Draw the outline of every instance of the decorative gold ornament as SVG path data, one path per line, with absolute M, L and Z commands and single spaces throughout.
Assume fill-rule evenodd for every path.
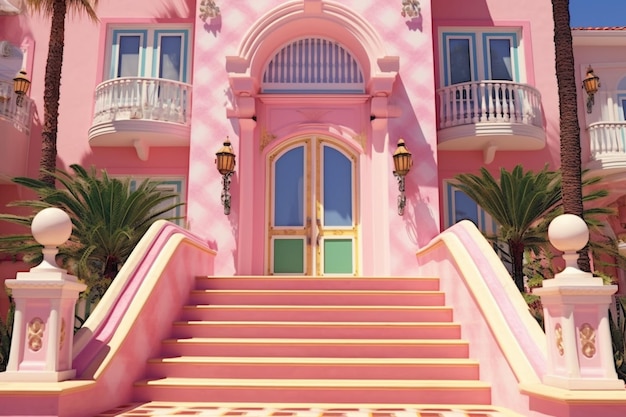
M 560 356 L 564 356 L 564 350 L 563 333 L 562 329 L 561 324 L 556 324 L 555 329 L 555 339 L 557 350 Z
M 28 325 L 27 337 L 28 341 L 28 345 L 30 349 L 34 352 L 38 351 L 42 348 L 43 344 L 43 338 L 45 329 L 45 325 L 42 319 L 37 317 L 30 321 Z
M 260 145 L 260 151 L 262 152 L 269 143 L 270 143 L 277 138 L 276 135 L 274 135 L 268 132 L 266 128 L 261 128 Z
M 66 334 L 66 324 L 64 319 L 62 319 L 61 324 L 60 334 L 59 345 L 59 351 L 61 351 L 65 340 Z
M 595 339 L 596 337 L 595 329 L 588 323 L 584 323 L 579 330 L 579 336 L 580 340 L 581 350 L 584 356 L 588 358 L 592 358 L 595 355 L 596 351 Z
M 355 134 L 352 138 L 355 142 L 359 143 L 363 151 L 365 151 L 367 137 L 365 133 L 361 133 L 356 135 Z

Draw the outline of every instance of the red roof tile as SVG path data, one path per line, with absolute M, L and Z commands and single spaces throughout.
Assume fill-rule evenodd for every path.
M 615 26 L 613 27 L 573 27 L 572 30 L 579 30 L 598 31 L 626 31 L 626 26 Z

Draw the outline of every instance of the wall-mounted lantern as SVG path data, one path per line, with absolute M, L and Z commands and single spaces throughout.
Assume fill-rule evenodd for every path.
M 14 83 L 14 91 L 17 96 L 16 104 L 21 107 L 23 103 L 23 98 L 27 93 L 30 87 L 31 82 L 26 76 L 26 71 L 22 70 L 16 75 L 17 76 L 13 79 Z
M 397 148 L 393 155 L 394 167 L 393 175 L 395 176 L 398 182 L 399 193 L 397 207 L 398 205 L 398 214 L 402 216 L 404 212 L 404 207 L 406 206 L 405 185 L 405 177 L 411 169 L 413 161 L 412 160 L 412 155 L 406 147 L 403 139 L 398 139 Z
M 588 95 L 586 103 L 587 107 L 587 113 L 592 113 L 592 107 L 594 103 L 594 95 L 598 90 L 600 86 L 600 78 L 594 74 L 594 71 L 590 65 L 587 70 L 587 73 L 583 81 L 583 87 Z
M 223 145 L 216 154 L 216 158 L 215 162 L 218 170 L 222 176 L 223 188 L 221 195 L 221 201 L 224 208 L 224 214 L 228 215 L 230 213 L 231 201 L 230 189 L 231 177 L 234 172 L 236 155 L 234 153 L 228 136 L 223 144 Z

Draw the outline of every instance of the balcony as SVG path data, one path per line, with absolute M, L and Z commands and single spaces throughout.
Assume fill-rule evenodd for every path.
M 0 81 L 0 132 L 3 132 L 0 136 L 0 183 L 8 183 L 12 177 L 27 175 L 27 163 L 30 137 L 31 117 L 31 110 L 34 102 L 28 97 L 24 96 L 21 105 L 17 105 L 17 97 L 13 91 L 13 82 L 4 81 Z
M 601 121 L 599 122 L 591 123 L 588 128 L 590 139 L 590 160 L 586 166 L 586 168 L 593 170 L 597 169 L 626 171 L 626 121 Z
M 452 85 L 438 90 L 439 121 L 438 126 L 438 150 L 483 150 L 485 163 L 492 162 L 497 150 L 517 151 L 542 149 L 545 145 L 545 134 L 541 104 L 541 96 L 538 90 L 528 85 L 507 81 L 490 81 L 489 80 Z
M 97 86 L 95 96 L 95 108 L 93 122 L 89 132 L 89 139 L 91 147 L 134 147 L 140 160 L 148 160 L 149 147 L 189 146 L 192 86 L 185 83 L 163 79 L 132 77 L 125 77 L 106 81 Z

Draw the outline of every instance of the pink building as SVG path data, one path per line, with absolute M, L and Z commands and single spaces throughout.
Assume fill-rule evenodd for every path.
M 428 272 L 415 258 L 416 251 L 429 251 L 441 232 L 463 219 L 471 219 L 483 232 L 494 232 L 496 224 L 452 184 L 454 176 L 486 167 L 494 172 L 522 163 L 527 170 L 559 166 L 559 113 L 554 61 L 552 7 L 547 1 L 459 0 L 434 1 L 220 0 L 120 1 L 102 1 L 97 11 L 100 23 L 73 16 L 67 22 L 58 135 L 58 167 L 95 165 L 112 175 L 161 179 L 185 203 L 181 225 L 215 253 L 209 275 L 221 277 L 257 276 L 250 291 L 271 289 L 277 275 L 301 284 L 294 276 L 326 277 L 341 283 L 341 292 L 360 288 L 358 282 L 386 278 L 391 282 Z M 376 395 L 374 388 L 345 389 L 345 395 L 287 401 L 272 393 L 241 399 L 234 389 L 220 391 L 224 402 L 426 404 L 422 415 L 453 415 L 456 395 L 466 415 L 523 415 L 542 416 L 589 415 L 589 409 L 616 416 L 626 411 L 626 395 L 588 393 L 551 392 L 540 387 L 547 357 L 531 318 L 508 319 L 526 308 L 518 301 L 480 301 L 477 288 L 442 279 L 424 292 L 442 291 L 471 348 L 465 351 L 465 377 L 441 377 L 476 380 L 476 386 L 443 384 L 414 397 Z M 38 175 L 49 19 L 26 13 L 20 0 L 0 0 L 0 207 L 23 196 L 23 191 L 10 182 L 10 177 Z M 580 82 L 591 64 L 602 83 L 588 114 L 584 90 L 578 95 L 584 166 L 606 177 L 612 196 L 602 204 L 625 208 L 626 137 L 626 63 L 623 59 L 626 33 L 618 29 L 573 31 Z M 57 402 L 29 387 L 32 398 L 46 398 L 46 415 L 92 415 L 128 402 L 163 401 L 200 402 L 203 397 L 197 386 L 174 398 L 136 382 L 162 374 L 143 370 L 150 357 L 169 357 L 158 346 L 169 334 L 157 328 L 141 350 L 117 341 L 116 336 L 98 340 L 110 347 L 105 366 L 92 363 L 97 351 L 89 337 L 78 334 L 74 360 L 80 381 L 99 381 L 65 391 Z M 137 313 L 137 323 L 166 323 L 177 318 L 186 299 L 174 297 L 156 307 L 155 300 L 132 301 L 147 308 Z M 230 211 L 227 215 L 221 196 L 224 181 L 214 162 L 227 137 L 237 158 L 234 174 L 229 178 Z M 394 172 L 393 154 L 402 138 L 414 160 L 405 180 L 404 202 Z M 460 238 L 485 277 L 507 271 L 479 263 L 483 253 L 470 237 Z M 33 82 L 29 92 L 18 106 L 12 80 L 22 68 Z M 103 313 L 102 320 L 122 319 L 114 327 L 141 342 L 131 326 L 122 323 L 126 306 L 116 313 Z M 4 390 L 0 381 L 0 415 L 3 403 L 20 404 L 20 388 Z M 0 259 L 1 279 L 13 278 L 22 266 Z M 509 293 L 511 283 L 494 278 L 492 290 L 494 300 Z M 626 232 L 626 214 L 607 221 L 616 237 Z M 89 398 L 92 409 L 70 404 L 73 398 Z M 16 404 L 9 413 L 26 416 L 28 407 Z M 416 386 L 390 385 L 390 391 L 406 392 Z M 381 286 L 388 299 L 400 288 Z M 388 340 L 403 339 L 401 327 Z M 191 274 L 182 257 L 177 266 Z M 454 385 L 443 399 L 436 394 Z M 0 224 L 0 234 L 14 231 Z M 332 321 L 333 313 L 326 313 L 321 320 Z M 170 294 L 160 286 L 154 294 Z M 377 380 L 401 380 L 397 375 Z M 121 308 L 111 300 L 110 311 Z M 308 392 L 324 389 L 307 385 Z

